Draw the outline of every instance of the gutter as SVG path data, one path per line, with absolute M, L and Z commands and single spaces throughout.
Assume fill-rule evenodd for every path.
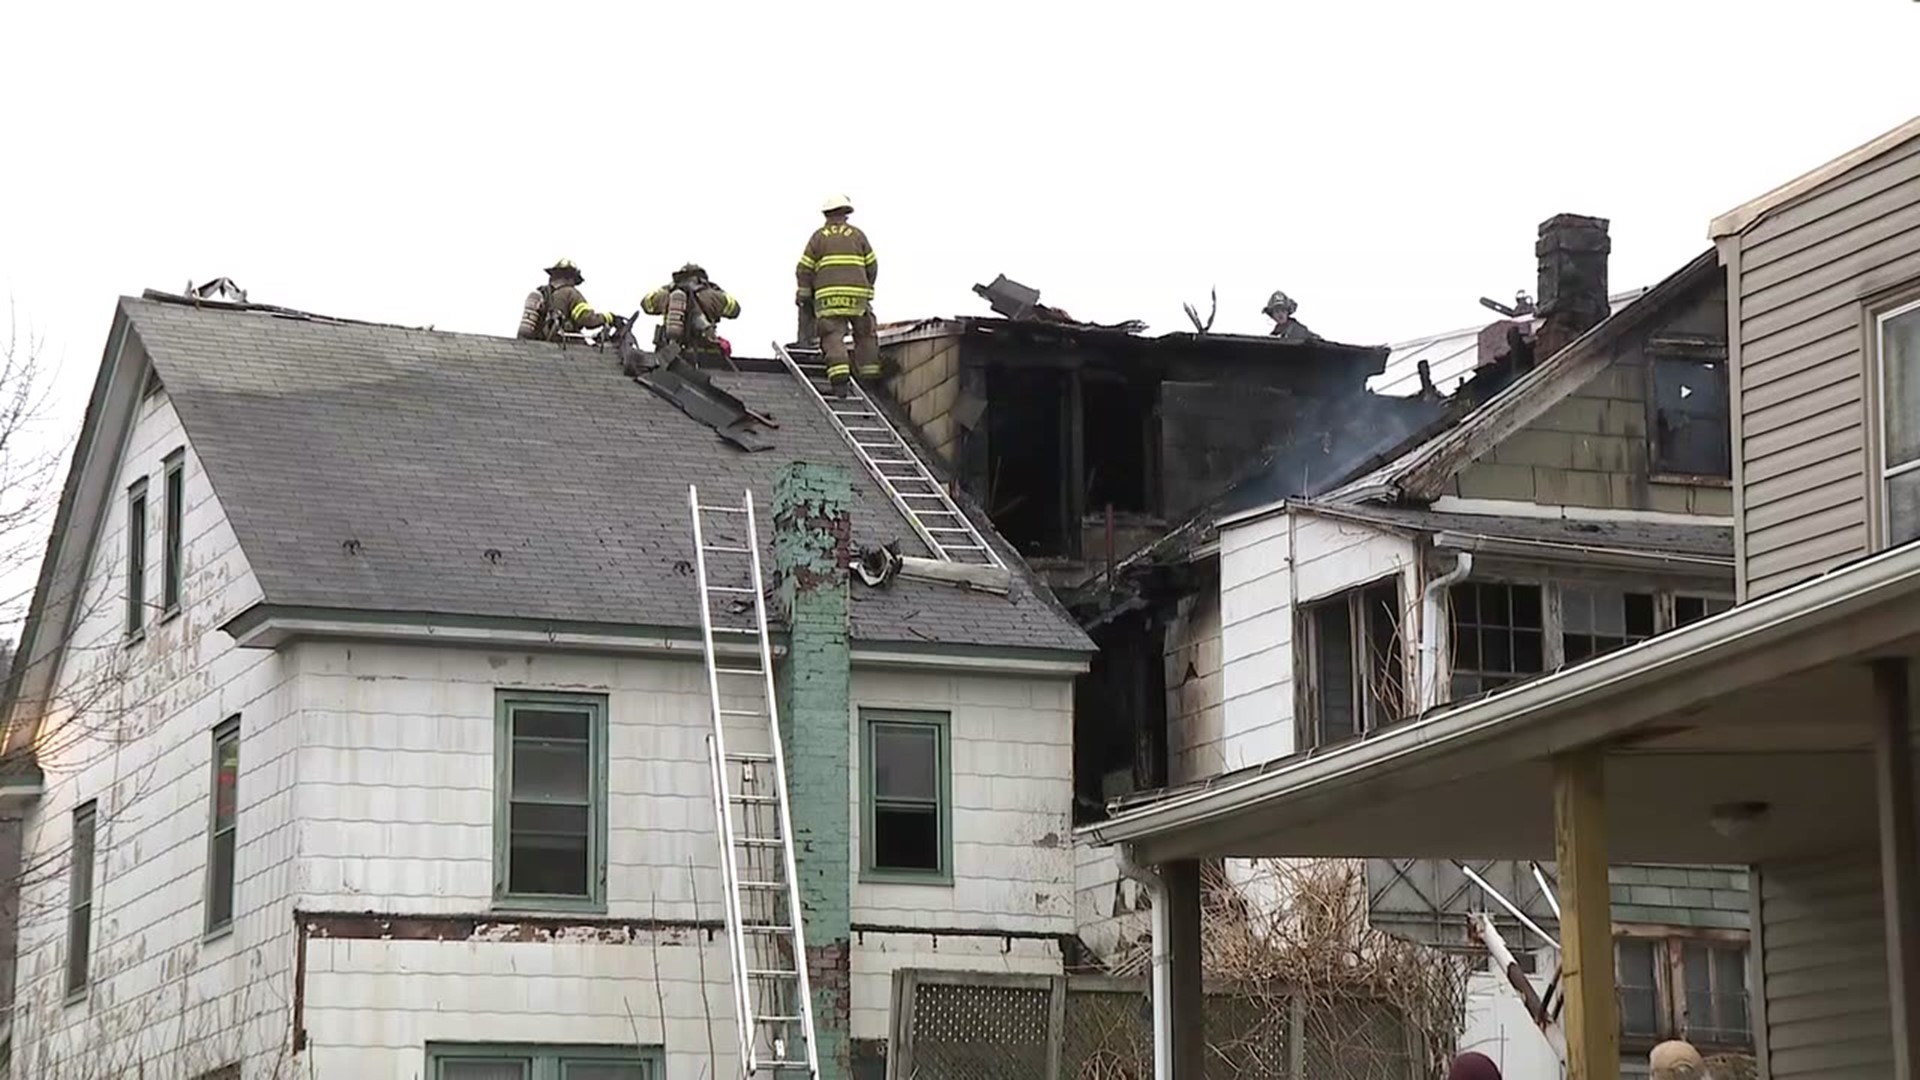
M 1436 548 L 1524 559 L 1570 559 L 1584 566 L 1601 566 L 1631 569 L 1657 569 L 1682 568 L 1707 570 L 1730 574 L 1735 567 L 1732 557 L 1703 555 L 1603 546 L 1591 546 L 1557 541 L 1495 536 L 1450 530 L 1434 533 L 1433 543 Z
M 1310 758 L 1288 757 L 1141 806 L 1075 833 L 1098 845 L 1130 843 L 1200 826 L 1315 788 L 1337 784 L 1357 773 L 1391 769 L 1438 750 L 1471 746 L 1516 723 L 1542 719 L 1575 705 L 1592 705 L 1665 678 L 1735 659 L 1747 650 L 1848 618 L 1865 608 L 1920 596 L 1920 542 L 1916 542 L 1615 652 L 1476 701 L 1440 710 L 1361 742 Z M 1822 662 L 1817 655 L 1802 655 L 1808 666 Z

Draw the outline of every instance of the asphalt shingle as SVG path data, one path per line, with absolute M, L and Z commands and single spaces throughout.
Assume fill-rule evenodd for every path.
M 802 387 L 784 374 L 726 373 L 715 381 L 779 423 L 772 450 L 747 455 L 621 374 L 609 353 L 493 337 L 299 318 L 129 298 L 122 305 L 167 389 L 270 603 L 327 608 L 675 628 L 698 624 L 686 487 L 698 483 L 704 501 L 738 503 L 743 489 L 754 491 L 765 551 L 775 475 L 790 460 L 838 464 L 853 473 L 855 542 L 870 545 L 897 540 L 906 554 L 929 554 Z M 854 584 L 853 635 L 866 642 L 1091 651 L 1082 632 L 1037 586 L 1007 546 L 993 537 L 1015 578 L 1008 598 L 906 580 L 878 590 Z

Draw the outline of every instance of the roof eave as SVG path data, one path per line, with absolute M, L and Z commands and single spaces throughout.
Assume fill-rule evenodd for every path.
M 1710 222 L 1709 239 L 1716 241 L 1743 233 L 1771 214 L 1849 170 L 1909 140 L 1920 136 L 1920 117 L 1916 117 L 1874 139 L 1797 177 L 1742 205 L 1713 218 Z

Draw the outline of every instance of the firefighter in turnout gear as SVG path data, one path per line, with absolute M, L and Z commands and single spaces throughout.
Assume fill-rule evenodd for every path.
M 716 325 L 721 319 L 737 318 L 741 309 L 737 299 L 709 279 L 703 267 L 689 262 L 674 273 L 669 283 L 648 293 L 642 300 L 641 309 L 645 314 L 664 316 L 661 326 L 655 332 L 655 347 L 662 350 L 672 342 L 682 348 L 730 353 L 727 343 L 717 334 Z
M 1287 343 L 1307 343 L 1321 340 L 1319 336 L 1293 317 L 1299 305 L 1282 291 L 1274 291 L 1261 312 L 1274 321 L 1274 325 L 1268 334 Z
M 549 283 L 531 292 L 524 303 L 517 334 L 520 339 L 558 342 L 569 333 L 578 334 L 590 329 L 615 326 L 617 319 L 612 313 L 596 312 L 578 288 L 585 278 L 572 260 L 562 259 L 546 269 Z
M 854 208 L 844 195 L 826 199 L 821 209 L 827 220 L 811 235 L 796 266 L 796 303 L 799 310 L 802 343 L 810 337 L 817 338 L 834 393 L 845 396 L 852 372 L 845 340 L 850 332 L 854 339 L 854 358 L 863 381 L 881 375 L 876 328 L 872 307 L 878 265 L 876 255 L 864 232 L 847 221 Z

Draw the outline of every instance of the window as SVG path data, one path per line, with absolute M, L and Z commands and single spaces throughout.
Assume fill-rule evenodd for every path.
M 1561 606 L 1561 638 L 1564 663 L 1570 665 L 1651 637 L 1655 632 L 1655 598 L 1651 594 L 1629 593 L 1603 588 L 1561 586 L 1560 590 Z
M 97 801 L 90 800 L 75 808 L 72 817 L 72 826 L 69 904 L 68 949 L 65 990 L 69 998 L 83 994 L 90 983 L 91 915 L 94 886 L 97 815 Z
M 656 1047 L 637 1049 L 632 1046 L 534 1046 L 485 1044 L 461 1046 L 429 1045 L 427 1049 L 427 1080 L 664 1080 L 665 1072 L 661 1051 Z
M 951 878 L 948 722 L 945 714 L 862 711 L 862 876 L 943 882 Z
M 1920 300 L 1877 316 L 1877 350 L 1880 385 L 1881 440 L 1879 462 L 1882 473 L 1882 522 L 1888 547 L 1920 539 Z
M 1685 1038 L 1706 1050 L 1747 1048 L 1752 1042 L 1747 983 L 1748 943 L 1740 936 L 1705 936 L 1701 932 L 1681 933 L 1655 928 L 1635 928 L 1615 940 L 1616 979 L 1624 1045 L 1641 1050 L 1667 1038 Z
M 1404 611 L 1400 601 L 1397 577 L 1304 607 L 1301 629 L 1311 676 L 1304 684 L 1301 714 L 1305 719 L 1303 746 L 1325 746 L 1351 739 L 1409 714 L 1405 675 Z
M 183 564 L 182 536 L 184 503 L 183 451 L 177 450 L 166 459 L 164 479 L 163 618 L 178 612 L 182 596 Z
M 1731 478 L 1730 414 L 1727 366 L 1724 343 L 1690 342 L 1652 345 L 1653 471 L 1658 475 L 1719 478 Z
M 1519 682 L 1545 670 L 1542 588 L 1536 585 L 1468 581 L 1450 587 L 1453 618 L 1451 697 L 1457 701 Z
M 496 901 L 511 906 L 578 908 L 605 905 L 607 752 L 605 697 L 528 692 L 502 692 L 498 698 L 496 845 Z
M 145 613 L 147 506 L 147 481 L 141 478 L 128 489 L 128 514 L 127 531 L 128 557 L 126 573 L 127 623 L 127 634 L 130 638 L 140 636 L 144 630 Z
M 240 718 L 235 715 L 214 729 L 212 761 L 206 916 L 206 930 L 210 935 L 231 927 L 234 911 L 237 804 L 237 784 L 240 762 Z
M 1731 609 L 1733 603 L 1729 598 L 1685 595 L 1675 595 L 1674 600 L 1674 624 L 1676 628 L 1697 622 Z

